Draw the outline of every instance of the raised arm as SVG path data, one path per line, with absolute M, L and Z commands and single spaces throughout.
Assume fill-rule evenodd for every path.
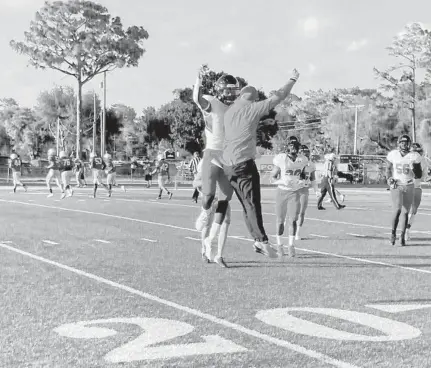
M 193 91 L 193 100 L 202 110 L 206 112 L 210 112 L 211 110 L 211 104 L 203 97 L 202 88 L 202 79 L 200 71 L 199 73 L 196 80 Z
M 288 82 L 282 87 L 273 95 L 269 98 L 270 102 L 270 109 L 274 108 L 275 107 L 287 98 L 291 91 L 293 87 L 297 81 L 299 77 L 299 73 L 296 68 L 292 71 L 292 75 Z

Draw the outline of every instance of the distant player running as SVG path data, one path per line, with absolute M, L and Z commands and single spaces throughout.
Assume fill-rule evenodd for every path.
M 54 195 L 53 194 L 50 183 L 53 178 L 54 178 L 57 184 L 63 195 L 64 191 L 61 184 L 60 170 L 59 172 L 60 166 L 60 164 L 57 157 L 56 156 L 56 150 L 52 148 L 48 150 L 48 167 L 47 165 L 48 173 L 46 179 L 46 183 L 49 191 L 48 198 L 52 197 Z
M 335 153 L 331 153 L 327 155 L 326 154 L 325 159 L 324 168 L 321 183 L 321 191 L 319 199 L 318 197 L 317 208 L 320 210 L 326 210 L 322 205 L 324 199 L 327 193 L 329 193 L 330 198 L 336 209 L 340 210 L 346 207 L 346 206 L 339 203 L 337 198 L 335 189 L 334 185 L 337 169 L 335 161 L 336 161 L 336 157 Z
M 299 153 L 304 156 L 308 159 L 308 163 L 304 170 L 304 178 L 302 182 L 303 187 L 299 190 L 300 192 L 300 208 L 299 219 L 296 230 L 295 236 L 295 240 L 301 240 L 301 230 L 304 223 L 306 210 L 307 210 L 309 199 L 309 191 L 310 187 L 313 188 L 316 198 L 321 197 L 319 192 L 315 174 L 316 168 L 314 163 L 310 159 L 310 151 L 307 145 L 301 145 Z
M 278 186 L 276 190 L 276 225 L 277 253 L 279 257 L 284 256 L 283 245 L 281 238 L 284 233 L 285 223 L 287 220 L 288 234 L 288 254 L 291 258 L 295 256 L 294 240 L 297 229 L 297 223 L 301 207 L 300 202 L 300 190 L 303 184 L 300 180 L 304 178 L 304 170 L 308 163 L 308 159 L 302 155 L 298 155 L 300 148 L 300 144 L 296 141 L 292 141 L 287 144 L 286 153 L 282 153 L 275 156 L 273 160 L 274 167 L 271 173 L 271 177 Z
M 428 164 L 426 159 L 423 155 L 423 150 L 422 146 L 418 143 L 413 143 L 411 149 L 412 152 L 416 152 L 421 156 L 421 160 L 422 176 L 414 180 L 414 193 L 412 205 L 406 232 L 406 240 L 410 240 L 410 230 L 412 226 L 419 207 L 421 203 L 422 195 L 422 182 L 427 181 L 428 171 Z
M 165 185 L 170 179 L 170 174 L 169 165 L 163 157 L 164 156 L 160 155 L 158 157 L 158 161 L 156 164 L 156 168 L 153 170 L 152 175 L 153 175 L 158 172 L 158 178 L 159 194 L 157 198 L 157 199 L 161 200 L 162 196 L 164 190 L 167 194 L 169 199 L 171 199 L 173 195 L 173 193 L 168 190 Z
M 97 189 L 101 184 L 109 193 L 108 187 L 104 184 L 101 181 L 101 175 L 106 166 L 102 159 L 103 158 L 98 157 L 96 153 L 92 152 L 90 155 L 90 167 L 92 171 L 93 181 L 93 198 L 96 198 Z
M 107 177 L 106 178 L 106 185 L 108 189 L 108 196 L 111 197 L 112 193 L 112 186 L 119 187 L 116 182 L 116 168 L 112 160 L 112 156 L 108 153 L 104 153 L 106 154 L 103 157 L 103 161 L 105 166 L 104 170 Z M 126 190 L 124 186 L 120 186 L 124 193 Z
M 226 242 L 231 219 L 231 210 L 229 204 L 226 213 L 218 235 L 218 240 L 217 253 L 214 257 L 212 256 L 213 252 L 212 242 L 205 241 L 208 237 L 213 223 L 218 204 L 218 199 L 216 195 L 212 204 L 210 216 L 209 216 L 207 225 L 201 230 L 202 258 L 204 261 L 209 262 L 213 261 L 222 267 L 226 268 L 227 266 L 223 258 L 223 253 Z M 202 161 L 200 161 L 197 167 L 197 171 L 192 186 L 200 192 L 202 187 L 202 179 L 201 175 L 202 171 Z
M 10 168 L 12 172 L 13 184 L 13 193 L 16 193 L 16 190 L 18 185 L 23 187 L 26 192 L 27 192 L 27 186 L 21 182 L 21 171 L 22 163 L 20 159 L 16 153 L 12 153 L 10 156 L 9 167 Z
M 388 165 L 386 175 L 388 179 L 388 184 L 390 188 L 393 209 L 392 222 L 392 231 L 390 241 L 391 245 L 395 245 L 396 239 L 396 233 L 399 221 L 401 216 L 401 229 L 400 246 L 406 246 L 406 231 L 408 223 L 408 215 L 412 205 L 414 196 L 414 180 L 422 177 L 422 165 L 421 167 L 422 157 L 416 152 L 410 152 L 411 144 L 411 138 L 407 135 L 401 135 L 398 140 L 398 149 L 393 150 L 387 155 Z
M 73 168 L 73 163 L 71 158 L 67 156 L 66 152 L 65 151 L 61 151 L 59 155 L 61 181 L 62 179 L 63 192 L 61 198 L 62 199 L 66 198 L 66 194 L 64 191 L 67 191 L 69 197 L 73 196 L 73 190 L 71 186 L 70 185 L 71 178 L 73 174 L 72 170 Z

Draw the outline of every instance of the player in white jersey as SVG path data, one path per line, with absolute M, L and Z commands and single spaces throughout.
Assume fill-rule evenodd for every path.
M 421 186 L 423 182 L 427 180 L 428 168 L 428 164 L 425 157 L 423 155 L 423 150 L 422 146 L 418 143 L 413 143 L 411 149 L 412 152 L 416 152 L 421 156 L 421 160 L 422 176 L 414 180 L 414 193 L 411 211 L 409 218 L 409 222 L 407 226 L 406 237 L 407 240 L 410 240 L 410 230 L 413 223 L 419 207 L 421 203 L 422 195 L 422 190 Z
M 393 150 L 388 154 L 387 159 L 389 163 L 387 169 L 386 175 L 388 179 L 388 184 L 390 188 L 393 208 L 392 225 L 392 231 L 390 241 L 392 245 L 395 245 L 396 237 L 396 232 L 401 215 L 401 230 L 400 245 L 403 246 L 406 244 L 406 230 L 408 223 L 408 215 L 412 205 L 414 194 L 414 179 L 422 177 L 421 156 L 416 152 L 410 152 L 411 144 L 411 138 L 407 135 L 401 135 L 398 140 L 398 149 Z
M 216 97 L 202 94 L 202 77 L 200 73 L 199 74 L 193 90 L 193 99 L 200 109 L 204 117 L 205 123 L 205 137 L 206 145 L 201 162 L 202 162 L 202 210 L 196 222 L 196 228 L 199 232 L 206 227 L 210 216 L 217 186 L 219 187 L 218 203 L 213 223 L 210 230 L 207 241 L 209 245 L 214 240 L 222 225 L 234 190 L 224 172 L 221 160 L 224 144 L 224 113 L 239 94 L 239 83 L 236 78 L 231 75 L 224 75 L 215 83 Z
M 300 208 L 299 219 L 296 230 L 295 236 L 295 240 L 301 240 L 301 230 L 304 222 L 306 210 L 308 206 L 309 198 L 309 187 L 313 188 L 316 198 L 320 198 L 320 193 L 318 189 L 318 186 L 315 175 L 316 168 L 314 163 L 310 159 L 310 152 L 309 148 L 305 145 L 301 145 L 300 149 L 299 154 L 306 157 L 308 160 L 307 166 L 304 169 L 304 176 L 303 185 L 300 190 Z
M 223 258 L 223 253 L 226 242 L 231 219 L 231 210 L 229 204 L 228 205 L 225 217 L 221 226 L 218 238 L 218 242 L 217 253 L 214 258 L 212 255 L 213 251 L 212 242 L 207 241 L 213 223 L 218 204 L 218 199 L 215 195 L 211 208 L 211 212 L 206 226 L 201 230 L 202 258 L 204 261 L 209 263 L 213 261 L 222 267 L 227 268 L 227 266 Z M 202 186 L 202 159 L 197 166 L 197 172 L 193 184 L 194 188 L 201 192 Z
M 298 219 L 300 211 L 300 190 L 303 184 L 302 181 L 304 178 L 304 170 L 308 163 L 308 159 L 305 156 L 299 155 L 300 145 L 298 141 L 292 141 L 287 144 L 286 153 L 282 153 L 275 156 L 273 162 L 274 166 L 271 175 L 274 184 L 278 184 L 276 191 L 276 222 L 277 252 L 279 257 L 284 255 L 281 237 L 284 234 L 285 222 L 287 222 L 288 232 L 288 253 L 290 257 L 294 257 L 295 253 L 294 242 Z

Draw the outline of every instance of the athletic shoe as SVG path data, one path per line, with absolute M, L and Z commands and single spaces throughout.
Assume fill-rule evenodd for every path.
M 288 255 L 291 259 L 292 258 L 296 256 L 296 251 L 294 246 L 293 245 L 289 245 L 291 246 L 288 246 Z
M 216 256 L 213 261 L 219 265 L 224 268 L 228 268 L 228 267 L 223 258 L 224 257 L 220 257 Z
M 254 244 L 254 248 L 257 253 L 260 253 L 270 258 L 277 258 L 277 254 L 275 250 L 271 247 L 271 245 L 268 241 L 262 242 L 256 241 Z

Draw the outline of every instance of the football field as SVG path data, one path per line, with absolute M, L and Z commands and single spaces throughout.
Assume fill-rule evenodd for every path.
M 157 189 L 130 188 L 127 193 L 117 190 L 110 199 L 102 189 L 97 199 L 89 198 L 92 189 L 76 189 L 74 197 L 61 200 L 57 189 L 54 198 L 47 198 L 44 187 L 30 187 L 29 192 L 10 193 L 12 189 L 2 187 L 0 191 L 0 275 L 0 367 L 14 368 L 31 367 L 79 368 L 106 367 L 298 367 L 304 368 L 349 367 L 431 367 L 431 196 L 426 192 L 415 223 L 412 238 L 406 247 L 392 247 L 389 243 L 391 209 L 389 195 L 385 189 L 342 190 L 346 195 L 346 209 L 338 211 L 329 203 L 324 203 L 327 211 L 317 211 L 315 197 L 310 192 L 310 204 L 296 258 L 270 259 L 255 252 L 245 226 L 240 205 L 236 198 L 232 202 L 232 223 L 225 253 L 226 269 L 201 261 L 199 234 L 193 226 L 201 207 L 191 201 L 192 189 L 182 189 L 175 192 L 172 199 L 156 200 Z M 262 192 L 265 226 L 275 241 L 274 190 L 264 188 Z

